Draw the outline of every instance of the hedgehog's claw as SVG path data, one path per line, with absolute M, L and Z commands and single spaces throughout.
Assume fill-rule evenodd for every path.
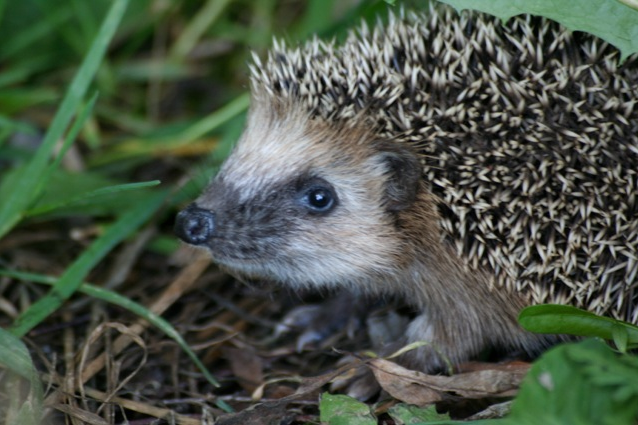
M 296 347 L 297 351 L 302 351 L 308 347 L 321 345 L 336 335 L 344 333 L 350 338 L 355 337 L 357 333 L 364 328 L 365 319 L 369 310 L 366 301 L 362 301 L 360 297 L 356 297 L 352 294 L 345 292 L 321 304 L 304 305 L 291 310 L 282 320 L 275 330 L 275 337 L 283 334 L 296 331 L 300 333 L 297 339 Z

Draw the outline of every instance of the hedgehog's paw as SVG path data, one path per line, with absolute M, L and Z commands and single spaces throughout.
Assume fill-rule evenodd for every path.
M 399 314 L 393 309 L 383 309 L 370 314 L 366 321 L 366 328 L 373 351 L 378 356 L 385 357 L 390 355 L 405 345 L 405 330 L 409 322 L 408 318 Z M 361 364 L 335 380 L 331 385 L 331 391 L 341 391 L 352 397 L 362 401 L 368 401 L 378 394 L 381 388 L 369 366 Z M 340 366 L 356 360 L 353 355 L 343 357 L 339 362 Z M 362 354 L 359 358 L 365 358 Z
M 424 373 L 435 374 L 449 371 L 449 368 L 442 367 L 441 364 L 446 364 L 442 359 L 440 354 L 430 346 L 421 346 L 415 349 L 413 344 L 408 344 L 404 336 L 393 342 L 376 351 L 380 357 L 387 358 L 403 367 Z M 331 392 L 339 391 L 361 401 L 369 401 L 381 392 L 383 383 L 379 383 L 371 367 L 379 367 L 379 365 L 374 366 L 361 364 L 359 367 L 355 367 L 350 371 L 333 381 L 330 388 Z M 354 361 L 351 355 L 342 359 L 341 364 Z M 390 370 L 385 373 L 392 373 Z
M 367 301 L 359 298 L 348 292 L 343 292 L 337 296 L 320 304 L 303 305 L 295 308 L 286 314 L 275 330 L 276 336 L 293 332 L 299 332 L 296 345 L 297 351 L 301 351 L 308 347 L 321 346 L 333 341 L 333 337 L 345 335 L 352 339 L 364 328 L 365 318 L 368 312 Z
M 448 334 L 437 329 L 433 326 L 429 317 L 425 314 L 421 314 L 413 319 L 406 328 L 404 344 L 399 350 L 405 352 L 397 357 L 397 361 L 403 366 L 426 373 L 451 373 L 452 364 L 461 359 L 466 359 L 473 343 L 470 339 L 465 340 L 461 338 L 451 339 Z M 453 329 L 447 329 L 447 333 L 454 334 Z

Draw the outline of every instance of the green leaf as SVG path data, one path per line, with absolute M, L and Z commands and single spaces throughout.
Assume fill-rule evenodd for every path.
M 370 411 L 370 407 L 364 403 L 360 402 L 353 398 L 345 395 L 333 395 L 325 392 L 321 397 L 319 408 L 320 408 L 320 419 L 322 424 L 333 425 L 376 425 L 377 421 Z
M 415 406 L 402 403 L 390 407 L 387 412 L 397 425 L 412 425 L 435 422 L 438 421 L 450 421 L 450 418 L 448 414 L 440 414 L 436 411 L 436 407 L 432 405 L 432 406 L 422 408 Z
M 623 347 L 634 346 L 638 343 L 638 327 L 633 325 L 610 318 L 598 316 L 590 312 L 566 305 L 538 305 L 525 308 L 519 316 L 519 322 L 523 328 L 532 332 L 548 334 L 566 334 L 580 336 L 600 337 L 609 340 L 617 340 L 617 346 L 622 351 Z
M 567 424 L 634 425 L 638 412 L 638 358 L 626 355 L 618 355 L 601 341 L 590 339 L 578 343 L 564 344 L 554 348 L 543 355 L 534 365 L 523 382 L 519 393 L 512 406 L 511 414 L 507 419 L 507 424 Z
M 477 10 L 494 15 L 504 20 L 520 14 L 528 14 L 544 16 L 560 23 L 572 31 L 584 31 L 595 35 L 617 47 L 621 53 L 621 61 L 638 51 L 638 11 L 615 0 L 573 0 L 567 1 L 545 0 L 439 0 L 450 5 L 458 10 L 469 9 Z
M 612 337 L 615 345 L 620 352 L 625 353 L 627 352 L 629 340 L 629 333 L 626 327 L 622 326 L 620 323 L 616 323 L 612 328 Z
M 43 406 L 43 395 L 41 383 L 28 351 L 23 342 L 6 330 L 0 328 L 0 364 L 15 375 L 6 376 L 2 383 L 4 394 L 10 399 L 10 405 L 6 414 L 5 423 L 12 423 L 24 425 L 40 425 Z M 21 388 L 23 379 L 28 380 L 29 390 L 25 399 L 21 400 L 17 398 L 22 394 Z

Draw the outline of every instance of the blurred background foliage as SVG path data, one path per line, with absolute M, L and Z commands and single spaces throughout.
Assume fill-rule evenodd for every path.
M 90 190 L 119 182 L 158 179 L 167 182 L 184 166 L 183 158 L 208 157 L 210 161 L 192 169 L 206 181 L 212 164 L 221 161 L 241 131 L 247 100 L 243 95 L 248 87 L 248 63 L 251 50 L 263 55 L 275 36 L 294 42 L 308 38 L 312 34 L 341 37 L 350 26 L 364 18 L 372 20 L 388 6 L 384 1 L 328 0 L 297 1 L 253 0 L 135 0 L 130 3 L 89 92 L 99 96 L 92 114 L 82 128 L 75 146 L 64 160 L 63 170 L 49 181 L 40 202 L 68 200 Z M 0 49 L 0 178 L 13 166 L 29 158 L 38 146 L 69 83 L 90 46 L 111 0 L 37 0 L 13 1 L 0 1 L 0 32 L 3 40 Z M 102 214 L 117 212 L 139 194 L 133 193 L 104 198 L 102 202 L 85 202 L 66 209 L 62 213 Z M 191 188 L 188 197 L 198 192 Z

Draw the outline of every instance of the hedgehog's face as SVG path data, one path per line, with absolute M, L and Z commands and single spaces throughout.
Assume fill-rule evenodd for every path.
M 349 129 L 338 130 L 316 120 L 297 116 L 284 119 L 272 119 L 267 113 L 253 110 L 245 133 L 215 180 L 194 203 L 178 215 L 175 232 L 185 242 L 207 248 L 218 263 L 241 275 L 301 285 L 328 285 L 360 282 L 391 273 L 400 261 L 404 242 L 397 225 L 396 214 L 414 202 L 420 175 L 420 166 L 414 155 L 389 143 L 374 142 L 364 131 Z

